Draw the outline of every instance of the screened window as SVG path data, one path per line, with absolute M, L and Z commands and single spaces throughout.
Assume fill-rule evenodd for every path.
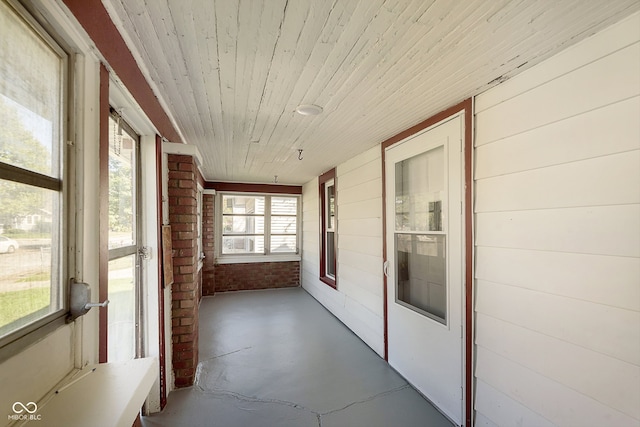
M 67 80 L 67 57 L 63 50 L 40 28 L 29 17 L 0 1 L 0 114 L 2 118 L 0 129 L 0 343 L 6 344 L 47 322 L 62 315 L 65 303 L 64 287 L 62 222 L 63 218 L 63 151 L 65 111 L 65 92 Z
M 337 238 L 336 205 L 335 169 L 322 175 L 319 180 L 319 185 L 321 225 L 321 233 L 320 278 L 322 281 L 335 288 L 336 286 L 336 242 Z
M 298 254 L 298 216 L 299 200 L 298 196 L 268 195 L 222 194 L 221 199 L 222 209 L 222 237 L 221 254 L 226 255 L 261 254 L 265 255 L 278 254 Z

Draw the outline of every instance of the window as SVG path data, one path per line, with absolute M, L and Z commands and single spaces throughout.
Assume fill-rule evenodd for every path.
M 140 179 L 139 137 L 129 124 L 112 109 L 109 121 L 109 155 L 108 160 L 109 176 L 108 185 L 109 189 L 108 264 L 108 299 L 110 303 L 107 313 L 107 362 L 121 362 L 132 359 L 140 355 L 139 347 L 142 327 L 141 316 L 141 267 L 139 255 L 141 237 Z
M 321 234 L 320 239 L 321 243 L 320 264 L 320 280 L 335 288 L 337 287 L 336 274 L 336 251 L 337 231 L 336 198 L 335 170 L 334 169 L 322 175 L 319 179 L 319 186 L 321 227 Z
M 196 226 L 197 240 L 198 267 L 198 269 L 202 268 L 204 259 L 203 238 L 203 188 L 199 183 L 197 186 L 196 210 L 197 222 Z
M 299 196 L 260 194 L 221 194 L 221 206 L 222 230 L 221 255 L 289 255 L 298 253 L 298 228 Z
M 65 306 L 63 254 L 64 250 L 63 227 L 64 184 L 63 180 L 64 124 L 66 119 L 67 55 L 24 11 L 0 1 L 0 110 L 2 125 L 0 131 L 0 337 L 0 345 L 4 345 L 63 315 Z

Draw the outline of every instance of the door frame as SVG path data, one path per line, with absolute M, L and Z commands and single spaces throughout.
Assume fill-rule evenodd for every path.
M 474 326 L 473 317 L 474 303 L 473 258 L 473 156 L 473 99 L 469 98 L 386 140 L 381 143 L 382 167 L 382 190 L 383 260 L 386 264 L 388 258 L 386 216 L 386 149 L 391 146 L 408 138 L 446 119 L 464 111 L 463 155 L 464 185 L 463 205 L 464 204 L 462 231 L 464 237 L 463 258 L 464 267 L 463 282 L 464 303 L 463 314 L 464 335 L 463 340 L 463 406 L 464 410 L 463 419 L 466 426 L 472 426 L 473 378 L 473 348 Z M 386 275 L 383 275 L 383 306 L 384 328 L 384 358 L 388 363 L 388 284 Z

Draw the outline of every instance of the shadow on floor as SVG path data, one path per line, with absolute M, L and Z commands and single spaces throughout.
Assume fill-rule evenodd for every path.
M 193 387 L 172 392 L 163 413 L 142 418 L 143 427 L 163 426 L 282 427 L 360 427 L 415 426 L 452 427 L 451 423 L 416 391 L 381 358 L 301 288 L 276 290 L 229 293 L 204 298 L 200 307 L 200 361 Z

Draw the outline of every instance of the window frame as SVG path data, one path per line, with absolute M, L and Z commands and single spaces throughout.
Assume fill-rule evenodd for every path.
M 52 229 L 52 244 L 57 233 L 56 257 L 52 257 L 52 264 L 57 262 L 57 269 L 52 268 L 52 273 L 56 273 L 58 281 L 57 291 L 61 296 L 60 306 L 57 310 L 0 337 L 0 361 L 3 361 L 16 352 L 36 342 L 66 323 L 66 318 L 69 311 L 69 280 L 70 272 L 75 271 L 75 260 L 66 256 L 73 252 L 74 230 L 69 213 L 72 209 L 74 188 L 72 167 L 66 166 L 73 161 L 74 144 L 67 143 L 69 131 L 73 126 L 73 104 L 74 57 L 69 48 L 51 28 L 40 23 L 33 13 L 17 2 L 10 0 L 2 2 L 46 45 L 60 58 L 60 82 L 59 131 L 57 140 L 51 140 L 55 147 L 52 152 L 58 177 L 41 173 L 6 163 L 0 162 L 0 180 L 14 182 L 31 186 L 36 188 L 55 191 L 59 194 L 58 221 Z
M 319 229 L 320 253 L 319 266 L 320 264 L 319 280 L 331 287 L 337 289 L 338 280 L 337 261 L 337 255 L 338 247 L 337 243 L 338 233 L 338 207 L 336 170 L 333 168 L 320 176 L 318 179 L 319 185 L 319 203 L 320 225 Z M 327 223 L 328 221 L 329 210 L 327 190 L 332 185 L 334 188 L 334 224 L 333 228 L 329 228 Z M 328 259 L 328 255 L 327 234 L 333 231 L 333 260 Z M 333 277 L 327 271 L 327 262 L 333 262 L 333 270 L 335 273 Z
M 302 198 L 300 194 L 284 193 L 258 192 L 226 191 L 217 191 L 215 197 L 215 213 L 214 217 L 215 221 L 216 235 L 215 241 L 216 249 L 216 263 L 223 264 L 264 262 L 276 262 L 297 261 L 301 260 L 300 250 L 301 244 L 301 226 Z M 223 223 L 224 219 L 223 210 L 223 196 L 263 197 L 265 206 L 264 211 L 264 215 L 251 215 L 253 216 L 264 216 L 264 234 L 254 233 L 250 233 L 246 235 L 255 235 L 264 236 L 264 253 L 235 253 L 227 254 L 223 253 Z M 270 252 L 270 246 L 272 234 L 271 231 L 271 199 L 275 197 L 287 197 L 296 199 L 296 252 Z
M 204 256 L 203 233 L 203 221 L 204 217 L 203 213 L 204 204 L 203 206 L 204 187 L 199 183 L 197 184 L 196 205 L 196 230 L 197 252 L 197 263 L 198 261 L 197 270 L 199 271 L 203 268 L 205 255 Z

